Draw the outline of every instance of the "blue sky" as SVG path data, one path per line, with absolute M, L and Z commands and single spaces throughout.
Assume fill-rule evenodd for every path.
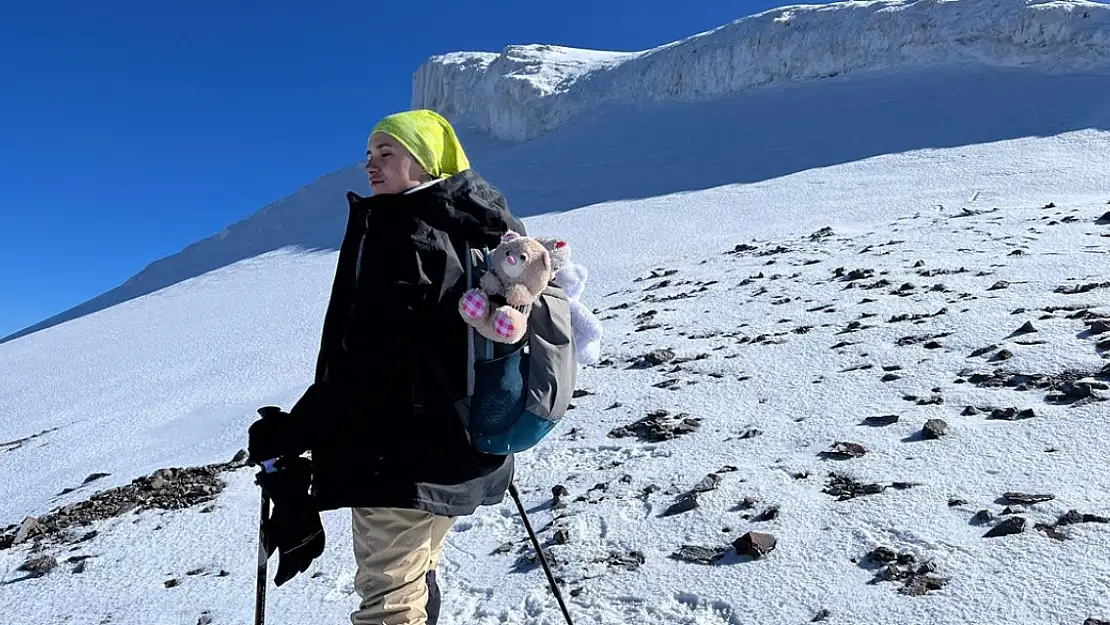
M 104 2 L 41 0 L 9 3 L 0 19 L 0 308 L 0 337 L 16 331 L 112 288 L 158 258 L 170 255 L 327 173 L 356 162 L 362 155 L 366 133 L 378 117 L 409 106 L 412 71 L 430 55 L 457 50 L 499 50 L 509 43 L 543 43 L 616 50 L 638 50 L 669 42 L 787 2 L 763 0 L 612 1 L 566 0 L 559 3 L 425 0 L 414 15 L 403 0 L 335 2 L 109 1 Z

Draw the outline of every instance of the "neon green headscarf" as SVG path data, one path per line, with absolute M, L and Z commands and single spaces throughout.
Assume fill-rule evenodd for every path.
M 394 114 L 383 118 L 373 129 L 370 135 L 380 132 L 390 135 L 410 151 L 426 172 L 434 178 L 447 178 L 470 168 L 470 163 L 450 123 L 436 112 L 424 109 L 418 109 Z M 368 138 L 368 150 L 371 145 Z

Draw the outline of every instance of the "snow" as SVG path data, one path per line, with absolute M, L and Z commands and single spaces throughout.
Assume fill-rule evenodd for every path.
M 719 28 L 650 50 L 622 53 L 537 45 L 508 47 L 501 53 L 454 53 L 429 59 L 414 76 L 413 105 L 437 110 L 453 118 L 467 118 L 490 135 L 507 140 L 527 140 L 549 132 L 600 108 L 649 101 L 698 101 L 782 81 L 810 80 L 870 71 L 958 65 L 1001 67 L 1035 67 L 1060 71 L 1105 68 L 1110 61 L 1110 6 L 1089 1 L 989 0 L 870 0 L 819 5 L 788 6 L 746 17 Z
M 1110 208 L 1110 84 L 1084 64 L 1101 54 L 1091 46 L 1072 73 L 1013 67 L 904 67 L 752 89 L 705 101 L 639 102 L 618 113 L 598 109 L 522 144 L 465 135 L 481 171 L 523 209 L 530 233 L 564 236 L 591 273 L 584 300 L 605 320 L 607 365 L 583 369 L 579 387 L 588 390 L 555 433 L 519 459 L 518 482 L 530 515 L 555 560 L 576 623 L 716 625 L 805 623 L 827 608 L 829 624 L 1081 623 L 1088 617 L 1110 619 L 1110 526 L 1092 523 L 1062 527 L 1069 540 L 1057 541 L 1032 528 L 1072 509 L 1107 517 L 1108 404 L 1051 405 L 1042 391 L 958 384 L 962 370 L 1055 374 L 1070 369 L 1097 371 L 1108 361 L 1069 310 L 1044 319 L 1044 307 L 1081 305 L 1110 316 L 1106 288 L 1072 296 L 1055 292 L 1059 286 L 1106 280 L 1109 227 L 1094 222 Z M 292 405 L 311 378 L 345 205 L 341 192 L 359 182 L 354 169 L 338 172 L 142 274 L 131 285 L 50 328 L 0 344 L 0 525 L 14 524 L 163 468 L 227 461 L 242 447 L 259 405 Z M 0 603 L 7 622 L 26 624 L 193 623 L 207 610 L 216 624 L 249 622 L 253 615 L 258 492 L 249 469 L 231 471 L 213 509 L 131 513 L 95 524 L 96 537 L 76 545 L 45 548 L 54 557 L 91 556 L 82 574 L 65 564 L 45 577 L 25 579 L 19 567 L 35 550 L 24 544 L 0 552 Z M 439 573 L 445 599 L 440 625 L 563 622 L 540 569 L 516 564 L 528 552 L 523 526 L 509 499 L 455 523 Z M 355 605 L 348 511 L 326 512 L 327 550 L 306 573 L 268 594 L 268 622 L 344 622 Z M 707 46 L 734 30 L 770 28 L 785 8 L 635 58 L 558 50 L 560 72 L 518 81 L 537 103 L 569 99 L 578 88 L 697 44 Z M 964 1 L 944 3 L 852 3 L 815 9 L 792 7 L 791 29 L 839 13 L 894 26 L 928 8 L 931 25 L 979 19 Z M 1068 23 L 1105 24 L 1104 8 L 1088 4 L 979 2 L 1001 33 L 1022 19 L 1038 20 L 1025 36 L 1051 38 Z M 925 596 L 905 596 L 859 563 L 879 545 L 932 561 L 948 585 Z M 697 565 L 670 558 L 682 545 L 725 546 L 749 530 L 771 532 L 779 544 L 764 560 Z M 1016 508 L 1031 526 L 1021 535 L 987 539 L 970 518 L 1009 491 L 1054 494 L 1052 501 Z M 661 409 L 703 419 L 697 432 L 659 443 L 609 437 L 610 432 Z M 915 482 L 920 486 L 840 501 L 823 492 L 830 470 L 870 483 Z M 659 517 L 678 496 L 726 464 L 736 468 L 689 513 Z M 1035 409 L 1035 418 L 1011 422 L 961 415 L 966 405 Z M 460 80 L 498 71 L 499 56 L 455 54 Z M 627 369 L 628 362 L 661 347 L 693 360 L 650 369 Z M 835 278 L 836 269 L 870 269 L 891 285 L 869 290 Z M 857 442 L 869 453 L 841 462 L 820 457 L 836 441 Z M 519 49 L 520 68 L 545 69 L 554 50 Z M 944 418 L 950 433 L 936 442 L 914 436 L 928 418 Z M 633 571 L 605 566 L 606 557 L 640 551 L 645 562 Z M 991 343 L 1015 354 L 1002 364 L 968 354 Z M 937 349 L 896 343 L 907 336 L 944 334 Z M 551 489 L 561 483 L 571 491 L 565 511 L 551 509 Z M 879 428 L 859 426 L 863 417 L 900 414 L 899 423 Z M 1098 41 L 1100 30 L 1075 25 L 1071 41 Z M 744 519 L 773 505 L 782 507 L 774 521 Z M 935 395 L 944 403 L 922 406 L 903 397 Z M 95 471 L 111 475 L 64 495 Z M 1027 320 L 1037 333 L 1007 338 Z M 745 496 L 759 499 L 749 513 L 737 508 Z M 891 321 L 897 314 L 931 315 L 918 321 Z M 567 530 L 568 544 L 550 543 L 557 529 Z M 926 278 L 922 270 L 969 270 Z M 894 364 L 901 379 L 880 381 Z

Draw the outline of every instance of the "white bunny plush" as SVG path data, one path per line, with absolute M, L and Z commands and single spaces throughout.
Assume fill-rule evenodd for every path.
M 563 239 L 538 237 L 538 239 L 549 251 L 554 271 L 554 282 L 564 290 L 570 302 L 572 326 L 575 336 L 577 359 L 581 364 L 596 364 L 600 359 L 600 341 L 603 335 L 603 329 L 600 321 L 589 308 L 582 303 L 581 299 L 588 276 L 588 271 L 585 266 L 571 261 L 569 245 Z

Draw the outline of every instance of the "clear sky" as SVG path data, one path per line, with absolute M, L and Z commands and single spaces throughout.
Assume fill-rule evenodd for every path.
M 169 255 L 328 173 L 362 158 L 366 133 L 378 117 L 409 106 L 412 72 L 430 55 L 458 50 L 498 51 L 508 44 L 542 43 L 614 50 L 641 50 L 713 28 L 745 15 L 788 3 L 769 0 L 564 0 L 557 2 L 454 1 L 294 1 L 39 0 L 7 3 L 0 11 L 0 337 L 14 332 L 116 286 L 154 260 Z

